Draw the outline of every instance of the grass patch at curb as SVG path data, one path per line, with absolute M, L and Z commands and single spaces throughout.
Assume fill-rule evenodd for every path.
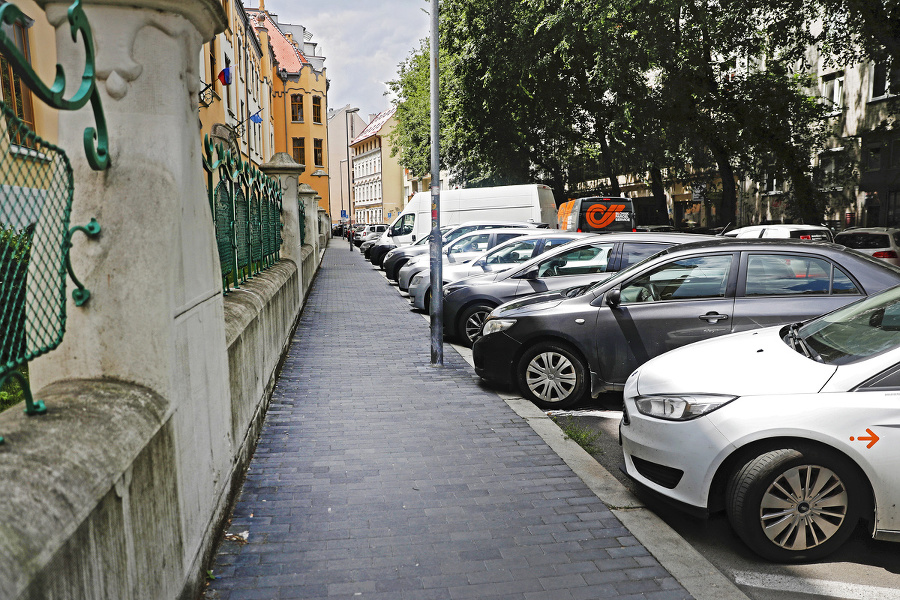
M 570 418 L 550 416 L 551 420 L 558 425 L 565 435 L 567 439 L 571 439 L 591 455 L 598 451 L 597 442 L 600 436 L 600 433 L 583 426 L 573 419 Z

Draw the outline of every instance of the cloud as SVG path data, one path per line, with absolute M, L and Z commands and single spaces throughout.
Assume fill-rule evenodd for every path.
M 396 78 L 398 66 L 410 53 L 418 48 L 421 40 L 429 35 L 430 17 L 425 11 L 431 9 L 428 0 L 333 0 L 327 5 L 307 0 L 267 0 L 264 5 L 268 11 L 277 15 L 281 22 L 303 25 L 313 36 L 312 41 L 318 44 L 318 54 L 324 56 L 330 87 L 328 101 L 329 107 L 339 107 L 348 104 L 359 107 L 363 117 L 380 112 L 389 107 L 391 97 L 386 82 Z

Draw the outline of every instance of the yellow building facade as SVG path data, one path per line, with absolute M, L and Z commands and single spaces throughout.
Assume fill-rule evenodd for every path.
M 243 159 L 257 166 L 269 161 L 277 152 L 285 152 L 306 167 L 299 181 L 310 185 L 319 194 L 319 205 L 328 211 L 329 199 L 327 152 L 327 80 L 323 57 L 317 55 L 311 34 L 302 26 L 282 23 L 260 3 L 259 8 L 246 8 L 239 2 L 224 0 L 223 4 L 230 27 L 204 46 L 200 58 L 201 87 L 200 100 L 200 126 L 202 135 L 208 135 L 216 143 L 224 143 L 240 154 Z

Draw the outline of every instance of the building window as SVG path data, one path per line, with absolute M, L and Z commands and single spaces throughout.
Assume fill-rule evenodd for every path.
M 305 138 L 298 138 L 294 137 L 296 138 L 292 138 L 293 146 L 292 152 L 294 160 L 298 163 L 305 165 Z
M 320 124 L 322 123 L 321 112 L 321 97 L 315 96 L 312 99 L 312 112 L 313 110 L 312 118 L 314 123 Z
M 866 154 L 866 169 L 869 171 L 876 171 L 881 169 L 881 162 L 882 148 L 880 144 L 868 146 Z
M 873 65 L 871 76 L 871 99 L 875 100 L 892 96 L 891 87 L 900 83 L 900 67 L 891 69 L 889 73 L 886 63 L 878 63 Z
M 291 94 L 291 114 L 293 122 L 303 122 L 303 96 L 300 94 Z
M 900 138 L 894 139 L 891 143 L 891 150 L 890 169 L 900 169 Z
M 0 55 L 0 82 L 2 82 L 2 97 L 4 102 L 15 114 L 21 120 L 33 131 L 35 130 L 31 93 L 27 87 L 13 71 L 11 64 L 4 57 Z M 27 31 L 19 22 L 11 25 L 3 25 L 3 31 L 14 43 L 29 63 L 31 62 L 27 38 Z M 24 145 L 28 142 L 21 133 L 10 128 L 9 132 L 10 140 L 13 144 Z
M 214 84 L 217 80 L 218 73 L 216 71 L 216 38 L 214 37 L 209 44 L 209 61 L 210 79 Z
M 323 139 L 314 139 L 314 166 L 324 166 L 323 153 Z
M 833 74 L 822 78 L 822 96 L 827 110 L 831 112 L 839 112 L 843 107 L 843 96 L 844 78 L 842 74 Z

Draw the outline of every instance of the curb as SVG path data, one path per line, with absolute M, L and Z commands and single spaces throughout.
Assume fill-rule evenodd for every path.
M 658 516 L 644 505 L 586 451 L 566 436 L 551 418 L 531 402 L 518 396 L 495 392 L 555 451 L 635 537 L 682 586 L 697 600 L 749 600 L 749 597 Z M 470 349 L 449 344 L 469 365 L 474 367 Z

